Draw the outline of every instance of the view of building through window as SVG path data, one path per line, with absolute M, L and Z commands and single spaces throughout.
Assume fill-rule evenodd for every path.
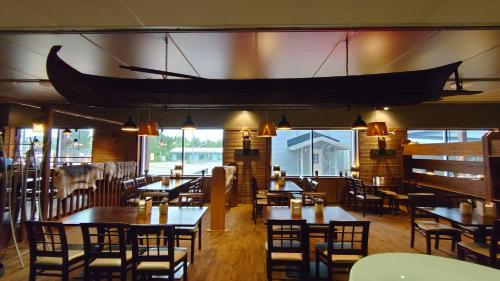
M 207 175 L 211 174 L 213 167 L 222 165 L 223 140 L 223 130 L 219 129 L 202 129 L 194 130 L 168 129 L 162 129 L 159 137 L 147 137 L 147 152 L 145 159 L 147 169 L 150 174 L 170 174 L 176 165 L 183 165 L 183 173 L 186 175 L 201 175 L 203 170 Z
M 52 129 L 51 134 L 51 165 L 54 166 L 62 165 L 68 163 L 76 164 L 81 163 L 87 163 L 92 161 L 92 153 L 93 129 L 72 129 L 71 135 L 66 135 L 63 133 L 64 129 Z M 29 149 L 32 142 L 34 143 L 35 154 L 37 163 L 40 164 L 42 159 L 43 136 L 43 132 L 34 131 L 32 128 L 19 129 L 20 141 L 20 152 L 23 159 L 25 159 L 26 153 Z
M 353 134 L 351 130 L 282 130 L 277 132 L 277 136 L 272 139 L 272 165 L 279 165 L 281 170 L 285 170 L 287 175 L 297 176 L 295 175 L 312 176 L 316 170 L 320 176 L 334 176 L 339 175 L 341 171 L 344 174 L 348 172 L 352 165 L 352 152 Z

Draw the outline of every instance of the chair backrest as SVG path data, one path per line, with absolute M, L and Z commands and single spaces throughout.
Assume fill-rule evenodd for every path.
M 410 179 L 408 179 L 404 181 L 403 182 L 402 186 L 403 184 L 404 193 L 408 193 L 417 192 L 418 187 L 418 183 L 416 180 Z
M 203 193 L 203 179 L 204 178 L 200 177 L 191 182 L 188 188 L 188 192 L 191 193 Z
M 134 179 L 129 179 L 131 180 L 126 180 L 122 182 L 122 186 L 124 191 L 130 191 L 136 189 L 136 184 Z
M 322 200 L 325 205 L 327 201 L 327 194 L 323 192 L 302 192 L 302 205 L 306 206 L 309 205 L 314 205 L 318 200 Z
M 305 178 L 305 183 L 304 190 L 306 191 L 310 191 L 312 181 L 314 181 L 310 178 Z
M 364 184 L 362 180 L 358 179 L 353 179 L 353 183 L 355 192 L 356 195 L 360 195 L 364 197 L 366 197 L 366 192 Z
M 96 258 L 120 258 L 122 261 L 122 265 L 126 265 L 126 246 L 125 225 L 118 223 L 80 223 L 81 227 L 84 245 L 85 257 L 86 264 Z
M 354 179 L 350 178 L 346 178 L 346 185 L 345 187 L 347 192 L 351 192 L 354 193 L 355 191 L 354 183 Z
M 417 218 L 433 218 L 435 217 L 431 215 L 426 212 L 420 211 L 416 208 L 419 207 L 435 207 L 436 205 L 436 196 L 433 194 L 410 194 L 408 197 L 408 205 L 410 213 L 410 219 L 412 223 Z
M 297 183 L 303 190 L 304 188 L 304 184 L 305 178 L 303 176 L 299 176 L 298 181 L 297 179 Z
M 253 175 L 251 178 L 251 184 L 250 182 L 252 194 L 252 198 L 255 202 L 257 199 L 258 187 L 258 183 L 255 177 Z
M 32 263 L 36 261 L 37 257 L 61 257 L 63 264 L 68 263 L 68 248 L 67 239 L 63 223 L 54 222 L 26 221 L 28 241 L 29 241 L 30 253 L 30 259 Z
M 493 265 L 499 266 L 500 265 L 500 261 L 498 259 L 498 255 L 500 255 L 500 219 L 496 219 L 493 229 L 493 232 L 491 236 L 490 251 L 490 264 Z
M 302 253 L 304 257 L 308 257 L 309 249 L 309 234 L 308 227 L 305 220 L 268 220 L 268 238 L 267 240 L 268 250 L 267 254 L 270 259 L 271 253 L 276 252 L 298 253 Z
M 139 177 L 135 178 L 136 186 L 139 187 L 140 187 L 147 184 L 147 180 L 146 177 L 142 176 L 143 177 Z
M 330 221 L 329 225 L 327 238 L 328 250 L 328 255 L 336 254 L 355 255 L 359 255 L 366 256 L 368 253 L 368 242 L 370 221 Z
M 317 192 L 319 186 L 319 182 L 314 180 L 312 180 L 310 184 L 310 186 L 309 191 L 312 192 Z
M 289 205 L 290 195 L 289 193 L 283 192 L 268 192 L 267 195 L 267 204 L 271 206 L 287 206 Z
M 175 241 L 174 236 L 174 227 L 165 225 L 130 225 L 130 241 L 132 245 L 133 266 L 136 267 L 141 262 L 168 262 L 170 266 L 169 268 L 174 269 L 174 245 Z

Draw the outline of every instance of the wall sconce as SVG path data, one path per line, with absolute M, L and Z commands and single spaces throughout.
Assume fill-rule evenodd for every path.
M 242 141 L 243 145 L 243 149 L 250 149 L 251 147 L 251 130 L 247 128 L 241 128 Z

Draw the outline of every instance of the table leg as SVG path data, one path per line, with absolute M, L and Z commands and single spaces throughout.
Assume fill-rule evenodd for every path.
M 486 241 L 486 227 L 483 225 L 479 225 L 477 228 L 476 232 L 474 234 L 474 241 L 480 243 L 485 243 Z

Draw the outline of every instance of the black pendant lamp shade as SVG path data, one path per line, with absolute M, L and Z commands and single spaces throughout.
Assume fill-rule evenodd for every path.
M 136 132 L 138 131 L 138 127 L 136 123 L 135 123 L 131 117 L 129 117 L 127 121 L 123 124 L 121 130 L 124 131 L 132 132 Z
M 182 125 L 182 129 L 185 130 L 195 130 L 196 128 L 196 126 L 190 115 L 188 115 L 187 118 Z
M 69 136 L 72 134 L 71 130 L 69 128 L 65 128 L 63 132 L 64 135 Z
M 287 120 L 285 115 L 283 115 L 281 120 L 278 124 L 277 129 L 280 130 L 291 130 L 292 128 L 288 120 Z
M 361 115 L 357 115 L 356 120 L 353 122 L 352 127 L 353 130 L 365 130 L 367 129 L 367 125 L 365 121 L 362 119 Z

